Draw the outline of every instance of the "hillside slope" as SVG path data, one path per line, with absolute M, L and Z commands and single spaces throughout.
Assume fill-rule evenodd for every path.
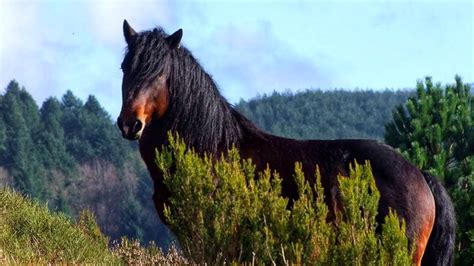
M 0 264 L 25 263 L 98 263 L 115 264 L 119 262 L 119 258 L 111 253 L 108 248 L 108 239 L 101 234 L 90 213 L 84 212 L 78 224 L 73 223 L 70 219 L 63 214 L 50 212 L 46 206 L 24 198 L 10 189 L 6 188 L 0 188 Z
M 142 265 L 146 264 L 161 265 L 178 265 L 189 264 L 176 247 L 171 246 L 166 254 L 152 242 L 146 247 L 142 246 L 137 240 L 130 240 L 124 237 L 109 246 L 109 238 L 102 234 L 96 222 L 93 214 L 87 210 L 82 212 L 77 222 L 73 221 L 63 213 L 51 212 L 45 204 L 26 198 L 9 188 L 0 187 L 0 265 L 19 265 L 58 264 L 125 265 Z

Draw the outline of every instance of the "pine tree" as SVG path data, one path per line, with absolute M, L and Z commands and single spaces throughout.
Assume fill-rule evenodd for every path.
M 5 166 L 13 177 L 15 187 L 19 190 L 34 197 L 44 198 L 45 195 L 44 184 L 40 179 L 40 161 L 34 143 L 34 139 L 38 130 L 39 119 L 37 106 L 35 102 L 29 94 L 15 81 L 11 81 L 7 87 L 0 108 L 0 114 L 5 125 L 5 136 L 6 138 L 4 152 L 1 157 L 1 164 Z
M 94 148 L 86 140 L 88 137 L 88 132 L 84 129 L 85 125 L 82 123 L 85 119 L 84 106 L 83 102 L 70 91 L 67 91 L 62 98 L 62 105 L 63 115 L 61 124 L 64 130 L 67 150 L 73 156 L 75 160 L 81 163 L 91 159 Z
M 94 96 L 90 95 L 84 105 L 84 115 L 81 122 L 83 126 L 84 135 L 85 139 L 91 147 L 93 147 L 92 154 L 89 155 L 93 157 L 98 157 L 121 164 L 127 159 L 123 157 L 124 149 L 124 143 L 120 140 L 120 135 L 115 126 L 110 123 L 111 119 L 108 113 L 103 108 Z
M 64 130 L 61 124 L 63 113 L 60 102 L 55 98 L 48 98 L 43 104 L 40 110 L 41 124 L 40 128 L 41 128 L 38 138 L 37 144 L 43 159 L 43 165 L 48 169 L 59 169 L 67 172 L 74 168 L 74 159 L 68 154 L 65 142 Z
M 470 93 L 470 86 L 462 83 L 461 77 L 456 76 L 455 84 L 442 87 L 440 83 L 434 85 L 431 78 L 427 77 L 424 82 L 419 81 L 417 85 L 416 96 L 409 98 L 405 105 L 400 105 L 393 111 L 393 120 L 385 126 L 385 141 L 390 145 L 399 149 L 405 157 L 422 169 L 426 170 L 440 178 L 448 189 L 454 202 L 457 215 L 458 231 L 457 239 L 458 243 L 457 261 L 461 264 L 471 264 L 474 260 L 474 122 L 473 97 Z
M 3 118 L 3 115 L 0 114 L 0 165 L 2 164 L 3 158 L 6 151 L 6 125 Z M 5 110 L 2 108 L 3 102 L 3 97 L 4 96 L 0 95 L 0 110 Z

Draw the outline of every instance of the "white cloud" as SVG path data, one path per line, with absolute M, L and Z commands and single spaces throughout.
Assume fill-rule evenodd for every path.
M 123 1 L 102 0 L 98 1 L 91 1 L 87 6 L 87 14 L 90 18 L 90 29 L 96 40 L 110 45 L 123 44 L 123 39 L 117 38 L 122 35 L 122 24 L 124 19 L 127 19 L 132 26 L 138 31 L 142 29 L 147 29 L 152 25 L 169 25 L 175 20 L 171 6 L 171 2 L 166 0 L 153 1 L 149 0 L 143 1 Z
M 330 74 L 328 70 L 323 70 L 311 59 L 300 56 L 289 46 L 275 35 L 271 24 L 264 22 L 251 25 L 245 24 L 221 26 L 203 42 L 202 46 L 197 48 L 194 55 L 198 58 L 202 57 L 201 63 L 212 75 L 221 88 L 222 93 L 232 102 L 236 102 L 241 98 L 247 99 L 263 93 L 270 93 L 275 90 L 280 91 L 288 89 L 304 89 L 313 87 L 317 85 L 326 87 L 331 85 L 329 81 Z M 214 49 L 205 49 L 210 42 Z M 324 64 L 322 58 L 320 63 Z
M 1 86 L 6 86 L 9 81 L 14 78 L 20 80 L 28 80 L 31 85 L 39 83 L 44 79 L 48 79 L 48 84 L 52 79 L 37 71 L 29 71 L 35 69 L 44 66 L 48 69 L 49 61 L 41 59 L 42 63 L 37 61 L 43 51 L 36 43 L 41 36 L 41 30 L 37 27 L 37 23 L 40 19 L 40 5 L 34 3 L 26 6 L 20 2 L 8 2 L 1 5 L 0 12 L 0 17 L 4 20 L 0 24 L 0 37 L 2 41 L 0 43 L 0 78 Z

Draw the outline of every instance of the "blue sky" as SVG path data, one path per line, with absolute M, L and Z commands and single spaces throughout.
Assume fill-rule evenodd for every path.
M 469 0 L 437 1 L 264 1 L 180 1 L 140 1 L 112 0 L 68 1 L 0 0 L 0 85 L 4 88 L 12 78 L 27 88 L 40 105 L 47 96 L 61 97 L 68 88 L 83 100 L 90 94 L 94 94 L 113 117 L 117 117 L 121 104 L 121 72 L 119 68 L 125 47 L 121 29 L 123 19 L 127 19 L 136 30 L 146 30 L 161 25 L 169 34 L 180 28 L 184 30 L 183 43 L 215 79 L 223 95 L 232 103 L 274 91 L 295 91 L 311 88 L 377 89 L 414 87 L 416 80 L 430 74 L 436 82 L 449 83 L 454 82 L 454 75 L 458 74 L 467 82 L 474 82 L 474 3 Z

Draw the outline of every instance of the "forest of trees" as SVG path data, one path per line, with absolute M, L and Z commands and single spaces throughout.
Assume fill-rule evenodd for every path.
M 332 91 L 308 90 L 298 93 L 281 93 L 275 92 L 270 95 L 265 95 L 249 101 L 242 101 L 235 107 L 264 130 L 277 135 L 302 139 L 333 139 L 350 138 L 383 139 L 384 133 L 384 126 L 391 118 L 393 108 L 397 105 L 403 103 L 414 91 L 393 91 L 389 90 L 381 91 L 358 91 L 338 90 Z
M 30 94 L 16 82 L 12 80 L 0 96 L 0 185 L 6 184 L 24 194 L 48 203 L 50 209 L 64 212 L 73 217 L 77 216 L 82 209 L 90 209 L 96 214 L 98 223 L 104 233 L 115 239 L 124 235 L 145 241 L 154 240 L 160 245 L 166 246 L 170 239 L 170 233 L 159 221 L 151 201 L 152 189 L 151 181 L 138 153 L 137 144 L 123 139 L 111 118 L 94 96 L 89 96 L 84 103 L 69 90 L 59 99 L 50 97 L 39 107 Z M 288 137 L 329 139 L 342 138 L 368 138 L 384 140 L 385 126 L 392 121 L 392 110 L 402 112 L 408 97 L 419 97 L 421 92 L 419 87 L 417 91 L 351 91 L 341 90 L 331 91 L 309 90 L 298 93 L 274 93 L 238 103 L 236 108 L 263 129 L 274 134 Z M 473 141 L 472 124 L 453 124 L 457 133 L 468 125 L 469 143 Z M 403 151 L 406 146 L 400 145 L 385 135 L 386 140 Z M 464 194 L 455 195 L 466 205 L 470 202 Z M 465 149 L 473 146 L 458 145 Z M 437 167 L 436 163 L 429 167 Z

